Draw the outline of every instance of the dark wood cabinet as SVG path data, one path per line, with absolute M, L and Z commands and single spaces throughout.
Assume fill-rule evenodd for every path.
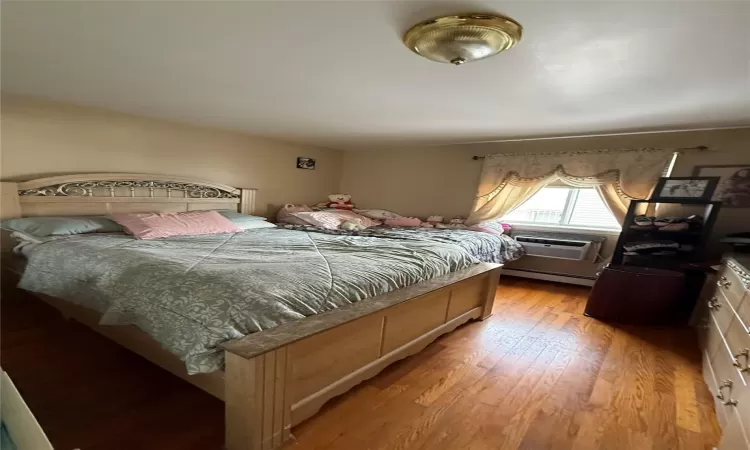
M 685 320 L 685 317 L 677 317 L 675 312 L 680 310 L 680 304 L 685 288 L 685 274 L 681 272 L 650 268 L 626 266 L 607 266 L 601 273 L 589 297 L 584 314 L 603 321 L 630 324 L 655 325 L 673 323 L 677 320 Z

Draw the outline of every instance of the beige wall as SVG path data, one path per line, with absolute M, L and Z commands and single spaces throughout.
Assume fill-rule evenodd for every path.
M 92 172 L 136 172 L 180 175 L 241 187 L 258 188 L 256 213 L 275 214 L 275 207 L 285 203 L 315 203 L 325 200 L 328 194 L 338 191 L 342 165 L 342 151 L 282 143 L 227 131 L 185 125 L 82 107 L 14 96 L 3 96 L 2 103 L 0 177 L 3 181 L 18 181 L 45 176 Z M 318 162 L 315 170 L 296 169 L 297 156 L 314 157 Z
M 344 152 L 344 168 L 341 183 L 341 191 L 352 195 L 352 201 L 359 207 L 388 209 L 401 214 L 423 217 L 437 214 L 452 217 L 456 215 L 468 215 L 476 189 L 481 162 L 470 160 L 475 151 L 467 149 L 468 145 L 414 149 L 386 149 L 371 151 Z

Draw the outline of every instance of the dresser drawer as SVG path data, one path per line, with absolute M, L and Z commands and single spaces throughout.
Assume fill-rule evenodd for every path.
M 730 323 L 734 317 L 734 310 L 729 301 L 721 290 L 718 286 L 713 296 L 707 301 L 707 306 L 710 312 L 714 317 L 718 326 L 718 327 L 722 334 L 726 333 Z
M 725 346 L 723 337 L 719 327 L 719 325 L 714 314 L 709 313 L 707 319 L 707 328 L 705 332 L 705 343 L 704 349 L 713 362 L 713 359 L 719 349 Z
M 746 294 L 744 300 L 741 301 L 740 306 L 735 309 L 740 319 L 744 324 L 746 329 L 750 329 L 750 294 Z
M 743 281 L 737 273 L 725 263 L 722 268 L 717 281 L 718 290 L 722 292 L 732 305 L 733 307 L 738 308 L 746 293 Z
M 739 404 L 740 396 L 744 396 L 746 392 L 746 387 L 738 372 L 732 363 L 733 361 L 725 345 L 722 345 L 710 360 L 715 376 L 717 384 L 717 396 L 720 401 L 716 411 L 721 410 L 727 419 L 737 410 L 735 403 Z
M 703 356 L 703 374 L 705 382 L 714 400 L 717 419 L 722 429 L 726 424 L 726 417 L 722 403 L 717 397 L 718 393 L 718 380 L 717 380 L 712 367 L 710 357 L 704 349 Z
M 747 286 L 750 281 L 750 274 L 737 263 L 733 256 L 725 260 L 717 279 L 712 298 L 704 303 L 708 310 L 703 319 L 704 326 L 700 326 L 701 343 L 703 347 L 703 375 L 710 390 L 714 396 L 717 418 L 724 434 L 718 450 L 750 450 L 750 366 L 750 306 L 750 290 Z
M 747 422 L 743 424 L 740 417 L 736 412 L 728 416 L 726 425 L 722 426 L 722 439 L 718 449 L 721 450 L 746 450 L 750 449 L 750 438 L 747 433 L 746 427 L 749 426 Z
M 747 437 L 750 438 L 750 388 L 745 387 L 745 389 L 737 395 L 737 400 L 736 411 L 741 423 L 744 427 L 745 432 Z
M 726 333 L 724 334 L 727 345 L 732 356 L 732 362 L 744 385 L 750 385 L 750 335 L 742 322 L 735 316 L 730 325 Z

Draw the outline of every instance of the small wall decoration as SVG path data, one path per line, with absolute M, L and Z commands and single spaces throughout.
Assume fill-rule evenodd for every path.
M 716 187 L 719 181 L 719 177 L 662 177 L 654 190 L 651 200 L 654 201 L 666 200 L 673 201 L 710 201 Z
M 693 174 L 699 176 L 712 176 L 721 178 L 714 194 L 714 200 L 722 201 L 724 207 L 750 207 L 750 164 L 743 164 L 739 165 L 711 165 L 695 166 Z
M 299 169 L 303 169 L 314 170 L 315 168 L 316 160 L 312 158 L 304 157 L 298 157 L 297 160 L 297 166 L 295 166 Z

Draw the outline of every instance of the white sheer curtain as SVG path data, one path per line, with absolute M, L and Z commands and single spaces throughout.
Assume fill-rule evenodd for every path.
M 558 180 L 575 187 L 592 187 L 597 189 L 602 198 L 619 222 L 623 222 L 631 199 L 648 199 L 675 150 L 647 148 L 649 149 L 603 150 L 528 154 L 502 154 L 490 155 L 485 158 L 476 199 L 468 223 L 477 223 L 502 217 L 522 204 L 550 182 Z

